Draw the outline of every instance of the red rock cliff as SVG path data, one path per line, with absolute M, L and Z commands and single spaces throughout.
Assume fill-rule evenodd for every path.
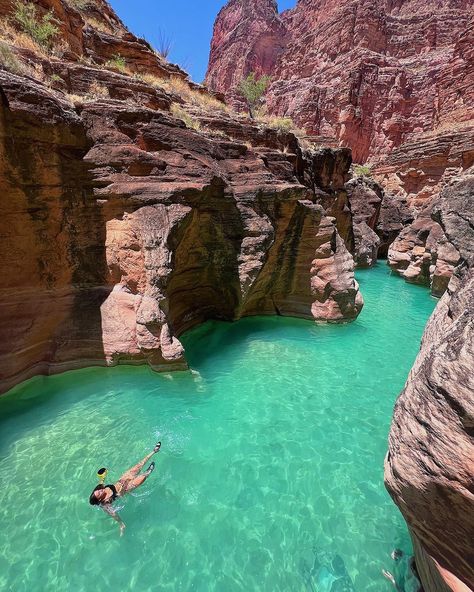
M 145 42 L 132 37 L 104 4 L 102 14 L 76 11 L 67 2 L 37 2 L 43 8 L 52 7 L 65 35 L 66 45 L 53 55 L 19 44 L 11 31 L 3 43 L 8 60 L 0 68 L 0 230 L 2 244 L 0 302 L 0 393 L 33 374 L 54 372 L 92 364 L 149 363 L 154 369 L 186 368 L 185 355 L 178 336 L 187 329 L 210 318 L 233 320 L 246 315 L 267 314 L 295 315 L 319 321 L 339 322 L 356 318 L 362 306 L 351 253 L 353 236 L 345 186 L 352 157 L 347 149 L 303 153 L 295 136 L 257 125 L 226 110 L 225 106 L 185 80 L 185 74 L 160 59 Z M 126 64 L 104 59 L 119 54 Z M 109 30 L 97 24 L 98 18 L 107 19 Z M 72 47 L 83 53 L 80 61 Z
M 428 591 L 452 590 L 465 592 L 474 587 L 474 385 L 472 368 L 474 357 L 474 170 L 444 189 L 433 213 L 446 237 L 458 252 L 461 262 L 426 327 L 420 352 L 395 409 L 385 467 L 385 478 L 388 489 L 404 515 L 415 536 L 420 570 Z M 443 579 L 449 587 L 442 586 Z
M 239 100 L 235 90 L 239 80 L 252 70 L 272 75 L 272 83 L 267 94 L 267 104 L 271 113 L 290 117 L 311 136 L 333 137 L 340 145 L 351 147 L 356 162 L 372 161 L 387 189 L 402 193 L 419 205 L 435 194 L 446 179 L 472 165 L 474 158 L 474 0 L 438 0 L 427 2 L 409 0 L 300 0 L 294 9 L 278 14 L 276 3 L 268 0 L 230 0 L 216 20 L 206 81 L 211 88 L 223 93 L 238 106 Z

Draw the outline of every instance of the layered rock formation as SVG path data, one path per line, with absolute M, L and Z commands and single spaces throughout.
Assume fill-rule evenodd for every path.
M 403 391 L 396 405 L 385 466 L 385 478 L 388 489 L 404 515 L 415 537 L 419 568 L 428 590 L 444 590 L 467 591 L 474 587 L 474 415 L 474 382 L 472 368 L 474 355 L 474 174 L 470 174 L 445 188 L 433 214 L 449 241 L 458 250 L 460 262 L 444 296 L 440 301 L 426 328 L 420 352 Z
M 112 58 L 120 56 L 126 61 L 127 67 L 130 71 L 156 75 L 168 78 L 173 75 L 185 78 L 186 74 L 178 67 L 168 63 L 154 50 L 147 41 L 130 33 L 111 8 L 107 0 L 34 0 L 34 4 L 39 18 L 48 12 L 52 12 L 55 26 L 59 29 L 58 41 L 53 54 L 70 62 L 89 62 L 99 65 L 104 65 Z M 0 0 L 0 15 L 3 21 L 11 17 L 15 7 L 14 0 Z M 32 63 L 38 63 L 40 56 L 31 51 L 31 44 L 27 44 L 30 51 L 23 52 Z
M 374 265 L 378 259 L 387 258 L 389 248 L 403 229 L 407 227 L 414 219 L 414 210 L 408 206 L 407 202 L 401 197 L 384 191 L 381 186 L 370 177 L 356 176 L 345 184 L 348 197 L 348 201 L 352 216 L 354 236 L 354 258 L 357 266 L 362 268 Z
M 213 98 L 199 98 L 204 91 L 185 84 L 179 71 L 180 85 L 166 86 L 174 70 L 119 25 L 113 34 L 85 27 L 81 36 L 75 29 L 76 20 L 91 21 L 91 15 L 52 1 L 37 4 L 53 8 L 64 29 L 78 33 L 90 58 L 86 63 L 70 59 L 66 49 L 60 58 L 9 45 L 21 63 L 41 65 L 41 80 L 0 70 L 0 189 L 2 193 L 0 224 L 2 243 L 0 305 L 0 392 L 33 374 L 53 372 L 92 364 L 149 363 L 155 370 L 186 368 L 185 354 L 178 338 L 183 331 L 210 318 L 233 320 L 245 315 L 266 314 L 294 315 L 325 322 L 354 320 L 363 304 L 354 275 L 352 227 L 345 184 L 352 160 L 348 149 L 303 153 L 294 135 L 256 125 L 229 112 Z M 126 73 L 104 62 L 98 40 L 106 38 L 107 45 L 125 57 Z M 157 77 L 158 68 L 166 71 L 162 78 Z
M 369 267 L 376 263 L 378 255 L 378 250 L 381 242 L 379 237 L 374 230 L 378 224 L 383 197 L 383 192 L 380 187 L 370 179 L 362 177 L 356 177 L 347 183 L 346 187 L 353 215 L 355 244 L 355 261 L 358 267 Z
M 290 117 L 311 136 L 333 138 L 335 142 L 351 148 L 356 162 L 372 161 L 374 170 L 389 192 L 400 194 L 421 208 L 450 177 L 471 166 L 474 161 L 474 0 L 438 0 L 431 2 L 380 0 L 299 0 L 295 8 L 279 15 L 275 0 L 230 0 L 216 19 L 206 80 L 211 88 L 224 94 L 237 106 L 241 103 L 236 88 L 240 80 L 251 71 L 272 75 L 272 81 L 267 94 L 267 106 L 271 113 Z
M 437 206 L 433 204 L 422 210 L 413 223 L 403 229 L 391 246 L 388 255 L 389 266 L 409 282 L 430 286 L 432 294 L 439 297 L 443 295 L 447 288 L 454 271 L 460 260 L 460 255 L 457 249 L 447 238 L 442 228 L 432 217 L 433 208 Z

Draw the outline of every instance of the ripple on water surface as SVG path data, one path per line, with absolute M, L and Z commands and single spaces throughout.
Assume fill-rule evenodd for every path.
M 250 318 L 234 324 L 212 322 L 189 333 L 183 338 L 194 373 L 155 375 L 145 368 L 90 369 L 30 381 L 0 400 L 0 589 L 18 592 L 71 590 L 86 592 L 107 586 L 123 591 L 232 591 L 388 592 L 392 587 L 381 577 L 381 567 L 390 567 L 389 553 L 394 546 L 409 547 L 408 538 L 402 519 L 383 488 L 383 460 L 393 404 L 416 355 L 423 327 L 435 304 L 426 290 L 404 283 L 381 266 L 358 275 L 367 305 L 358 321 L 346 326 L 318 326 L 306 321 L 277 318 Z M 111 481 L 143 455 L 160 438 L 163 442 L 154 475 L 135 494 L 121 501 L 121 514 L 128 528 L 120 540 L 116 525 L 103 513 L 87 504 L 97 467 L 108 466 Z

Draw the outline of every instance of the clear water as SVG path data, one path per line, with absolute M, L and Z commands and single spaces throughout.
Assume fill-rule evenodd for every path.
M 390 552 L 394 546 L 410 547 L 403 521 L 383 488 L 383 461 L 392 408 L 418 350 L 422 329 L 435 304 L 426 290 L 406 284 L 381 265 L 374 270 L 358 274 L 367 305 L 357 322 L 343 326 L 317 326 L 309 322 L 278 318 L 250 318 L 234 324 L 213 322 L 189 333 L 184 339 L 194 374 L 155 375 L 145 368 L 89 369 L 50 378 L 35 378 L 0 400 L 0 590 L 25 591 L 96 590 L 198 592 L 218 591 L 387 592 L 392 589 L 381 575 L 381 567 L 391 567 Z M 112 481 L 148 451 L 159 438 L 163 443 L 155 472 L 142 487 L 119 503 L 127 529 L 121 539 L 116 524 L 100 510 L 87 504 L 97 468 L 106 465 Z

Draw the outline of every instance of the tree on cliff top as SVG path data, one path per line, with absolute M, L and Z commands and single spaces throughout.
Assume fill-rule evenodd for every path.
M 238 86 L 238 92 L 246 101 L 250 116 L 253 120 L 255 109 L 259 104 L 270 82 L 271 78 L 270 76 L 264 75 L 257 79 L 255 73 L 251 72 L 246 78 L 242 79 Z

